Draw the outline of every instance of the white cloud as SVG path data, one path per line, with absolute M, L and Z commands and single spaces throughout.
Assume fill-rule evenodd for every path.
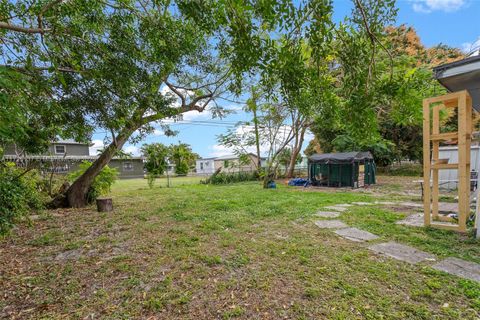
M 186 112 L 182 114 L 182 117 L 184 121 L 201 120 L 207 120 L 212 119 L 212 115 L 211 111 L 207 109 L 202 112 L 194 111 L 196 110 Z
M 421 13 L 429 13 L 433 11 L 453 12 L 458 10 L 466 6 L 467 2 L 466 0 L 411 0 L 413 3 L 413 11 Z
M 308 145 L 309 142 L 315 138 L 314 134 L 309 130 L 308 129 L 305 133 L 304 138 L 304 144 L 307 145 Z
M 164 132 L 162 130 L 158 129 L 154 129 L 153 134 L 155 136 L 163 136 L 164 134 Z
M 218 157 L 233 154 L 233 149 L 230 149 L 222 145 L 216 144 L 214 145 L 212 145 L 207 149 L 212 150 L 209 153 L 208 157 Z
M 467 54 L 472 53 L 478 55 L 480 54 L 480 35 L 475 42 L 467 42 L 462 44 L 462 51 Z
M 127 145 L 129 146 L 125 146 L 123 149 L 124 152 L 131 154 L 134 156 L 139 156 L 141 155 L 140 148 L 133 145 Z
M 103 140 L 96 139 L 91 142 L 93 145 L 89 147 L 89 155 L 94 156 L 98 155 L 98 150 L 99 150 L 104 148 L 104 144 Z

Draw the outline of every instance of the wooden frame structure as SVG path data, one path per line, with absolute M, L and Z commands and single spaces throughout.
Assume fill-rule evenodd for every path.
M 470 151 L 472 134 L 472 99 L 467 91 L 464 90 L 436 97 L 428 98 L 423 101 L 423 137 L 424 181 L 423 185 L 424 199 L 424 225 L 461 232 L 466 232 L 466 226 L 467 218 L 470 212 L 470 159 L 471 155 Z M 439 215 L 439 170 L 444 169 L 458 169 L 458 224 L 454 224 L 454 219 L 446 216 Z M 441 133 L 440 128 L 439 113 L 442 108 L 458 108 L 458 132 L 453 132 Z M 439 159 L 439 146 L 442 141 L 455 141 L 458 146 L 458 163 L 445 163 Z

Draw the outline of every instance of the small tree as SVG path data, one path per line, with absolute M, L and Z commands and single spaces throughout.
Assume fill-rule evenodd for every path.
M 289 114 L 288 109 L 285 105 L 275 104 L 266 101 L 257 107 L 258 134 L 260 145 L 265 151 L 267 155 L 267 161 L 263 173 L 263 186 L 267 189 L 268 182 L 274 178 L 276 170 L 278 166 L 278 157 L 292 140 L 294 136 L 292 127 L 288 125 Z M 219 143 L 231 149 L 237 155 L 247 154 L 251 149 L 256 148 L 257 135 L 255 130 L 245 123 L 238 123 L 236 130 L 229 129 L 226 134 L 222 134 L 218 136 Z
M 163 174 L 167 170 L 168 164 L 169 151 L 170 151 L 168 147 L 160 143 L 144 144 L 141 149 L 142 153 L 146 160 L 145 164 L 145 168 L 147 171 L 148 182 L 150 187 L 153 187 L 154 182 L 156 177 Z
M 194 153 L 189 145 L 184 143 L 180 143 L 176 145 L 171 145 L 169 149 L 169 157 L 171 161 L 175 166 L 175 173 L 181 175 L 186 175 L 195 165 L 195 163 L 198 158 L 198 154 Z

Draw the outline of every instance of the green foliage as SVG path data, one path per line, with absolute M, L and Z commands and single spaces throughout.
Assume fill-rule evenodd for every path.
M 354 149 L 371 151 L 379 165 L 386 165 L 395 160 L 418 160 L 422 158 L 422 99 L 443 92 L 432 76 L 431 65 L 426 65 L 428 53 L 419 43 L 410 43 L 411 39 L 416 39 L 414 34 L 404 34 L 412 31 L 402 26 L 397 28 L 388 26 L 394 21 L 396 10 L 393 1 L 356 1 L 352 17 L 348 18 L 336 31 L 337 36 L 335 43 L 338 68 L 332 71 L 339 84 L 335 93 L 338 98 L 331 108 L 325 108 L 318 113 L 311 128 L 320 144 L 323 152 L 345 151 Z
M 146 160 L 145 165 L 146 170 L 149 174 L 154 176 L 159 175 L 163 175 L 167 169 L 168 163 L 168 159 L 170 152 L 168 147 L 160 143 L 154 143 L 148 144 L 143 145 L 141 149 L 142 153 Z
M 378 166 L 385 166 L 391 164 L 394 160 L 394 147 L 393 143 L 387 140 L 382 140 L 382 139 L 372 142 L 366 141 L 356 142 L 352 137 L 345 135 L 338 135 L 333 141 L 332 143 L 336 151 L 340 152 L 359 151 L 370 151 L 374 157 L 375 161 Z
M 213 175 L 201 183 L 208 184 L 212 184 L 216 185 L 223 184 L 230 184 L 239 182 L 250 181 L 256 181 L 259 179 L 259 175 L 257 171 L 253 172 L 239 172 L 227 173 L 221 172 Z
M 33 83 L 28 76 L 15 71 L 4 66 L 0 66 L 0 106 L 0 145 L 4 146 L 15 143 L 18 148 L 29 153 L 35 153 L 45 151 L 51 138 L 61 133 L 61 128 L 58 124 L 62 122 L 62 115 L 58 108 L 57 102 L 52 101 L 45 95 L 49 92 L 48 81 L 42 78 L 39 82 Z
M 384 175 L 395 176 L 413 176 L 418 177 L 423 176 L 423 168 L 421 164 L 402 164 L 400 165 L 392 165 L 385 167 L 377 167 L 377 170 L 378 174 Z
M 25 216 L 32 210 L 36 210 L 41 209 L 43 205 L 40 195 L 37 190 L 39 181 L 38 177 L 34 171 L 27 172 L 25 169 L 18 168 L 12 163 L 4 163 L 0 165 L 0 235 L 7 233 L 14 225 L 16 221 Z
M 169 149 L 171 162 L 175 165 L 175 173 L 179 175 L 187 175 L 191 168 L 195 166 L 196 159 L 199 157 L 196 153 L 194 153 L 189 145 L 184 143 L 180 143 L 176 145 L 171 145 Z
M 98 197 L 106 194 L 110 192 L 111 187 L 116 180 L 118 176 L 118 171 L 114 168 L 110 168 L 109 166 L 105 166 L 101 171 L 95 178 L 87 193 L 87 199 L 88 203 L 93 203 Z M 79 169 L 69 174 L 67 178 L 71 182 L 75 181 L 79 177 L 93 164 L 88 161 L 84 161 L 79 165 Z
M 146 144 L 142 146 L 142 151 L 143 155 L 146 159 L 146 163 L 145 166 L 149 174 L 154 176 L 163 175 L 167 169 L 169 162 L 175 166 L 175 173 L 179 175 L 186 175 L 195 164 L 196 160 L 199 156 L 191 150 L 190 145 L 182 143 L 175 145 L 166 146 L 160 143 L 153 143 L 151 144 Z

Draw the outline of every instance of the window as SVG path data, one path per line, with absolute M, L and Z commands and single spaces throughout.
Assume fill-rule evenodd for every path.
M 200 162 L 200 170 L 203 170 L 204 168 L 204 163 L 202 162 Z
M 126 171 L 133 171 L 134 169 L 134 167 L 132 163 L 130 162 L 124 162 L 123 165 L 123 170 Z
M 55 154 L 64 154 L 66 153 L 66 149 L 65 145 L 55 145 Z

